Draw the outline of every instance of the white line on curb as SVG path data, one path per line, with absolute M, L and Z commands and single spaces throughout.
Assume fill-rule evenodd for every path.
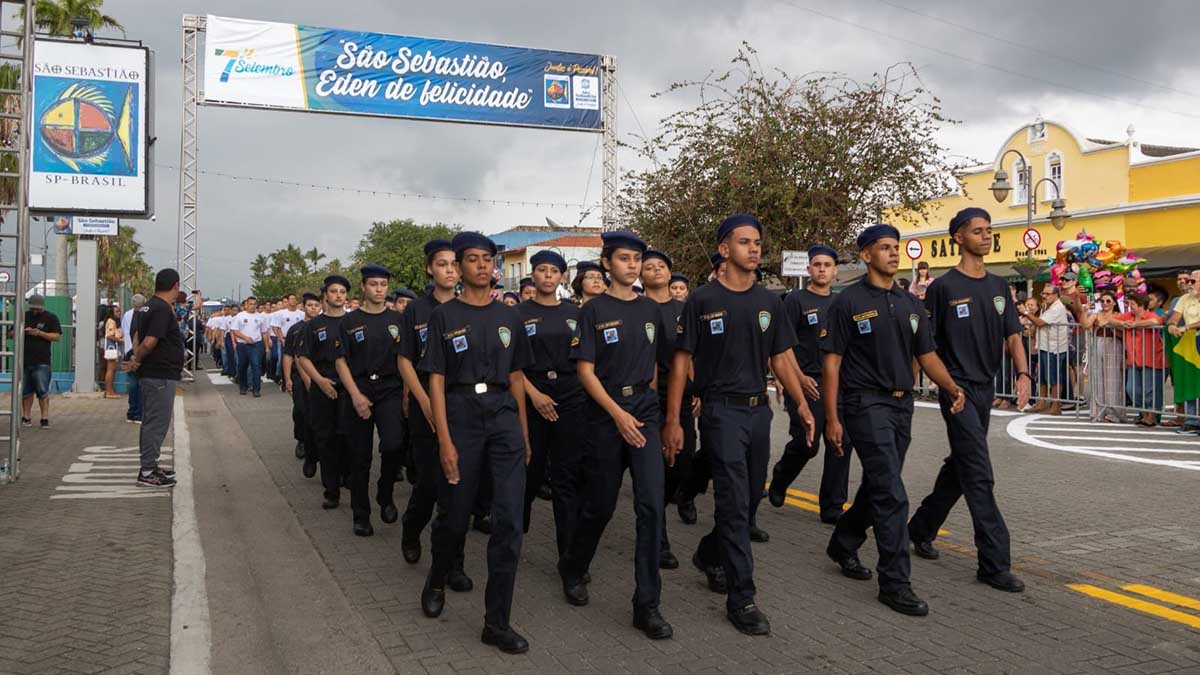
M 1012 438 L 1029 445 L 1064 452 L 1072 453 L 1136 463 L 1156 465 L 1191 470 L 1200 470 L 1200 466 L 1193 462 L 1149 458 L 1123 454 L 1119 452 L 1090 449 L 1080 446 L 1062 446 L 1038 438 L 1032 435 L 1033 430 L 1029 428 L 1030 424 L 1036 422 L 1044 422 L 1051 418 L 1034 415 L 1017 417 L 1008 423 L 1006 431 Z
M 170 675 L 208 675 L 210 671 L 211 632 L 205 580 L 206 574 L 205 561 L 195 513 L 192 466 L 190 460 L 190 437 L 188 433 L 182 396 L 176 396 L 173 411 L 174 437 L 174 463 L 178 483 L 174 489 L 173 518 L 172 524 L 174 569 L 174 591 L 172 599 L 170 653 Z

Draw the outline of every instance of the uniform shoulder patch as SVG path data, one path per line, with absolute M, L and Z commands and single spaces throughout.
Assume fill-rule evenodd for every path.
M 917 333 L 919 325 L 919 317 L 916 313 L 912 313 L 909 318 L 912 331 L 915 335 Z
M 509 328 L 505 326 L 502 326 L 498 328 L 499 339 L 506 350 L 510 346 L 511 340 L 511 332 Z
M 771 313 L 764 310 L 758 313 L 758 321 L 761 332 L 765 332 L 769 327 L 771 323 Z
M 998 314 L 1003 314 L 1005 310 L 1006 306 L 1006 298 L 1002 296 L 993 296 L 993 304 Z
M 650 343 L 654 343 L 656 331 L 656 326 L 651 322 L 647 322 L 644 326 L 646 335 Z

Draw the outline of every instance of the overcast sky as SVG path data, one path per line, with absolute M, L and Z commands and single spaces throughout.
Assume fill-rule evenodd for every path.
M 178 212 L 181 16 L 188 12 L 614 55 L 618 61 L 620 133 L 655 130 L 658 120 L 691 98 L 650 99 L 670 82 L 723 70 L 743 39 L 758 49 L 762 64 L 791 72 L 838 71 L 864 79 L 896 62 L 911 61 L 950 117 L 963 121 L 940 136 L 952 154 L 988 161 L 1011 130 L 1037 116 L 1064 122 L 1086 136 L 1124 140 L 1126 126 L 1135 125 L 1139 141 L 1200 147 L 1200 61 L 1192 57 L 1200 5 L 1185 0 L 1132 3 L 1123 0 L 973 3 L 908 0 L 637 1 L 496 3 L 475 0 L 423 3 L 365 0 L 337 3 L 297 0 L 180 2 L 176 0 L 107 0 L 103 8 L 126 25 L 127 37 L 142 40 L 157 51 L 156 222 L 134 223 L 153 266 L 175 265 Z M 283 112 L 202 108 L 200 112 L 200 169 L 274 179 L 443 195 L 568 202 L 598 202 L 601 190 L 598 136 L 590 134 Z M 546 216 L 565 224 L 578 222 L 579 210 L 389 198 L 260 184 L 201 175 L 199 199 L 199 286 L 208 296 L 227 296 L 249 288 L 248 262 L 256 255 L 292 243 L 346 259 L 372 221 L 396 218 L 450 222 L 491 233 L 517 224 L 543 224 Z M 598 226 L 598 209 L 583 222 Z M 622 152 L 623 169 L 635 160 Z

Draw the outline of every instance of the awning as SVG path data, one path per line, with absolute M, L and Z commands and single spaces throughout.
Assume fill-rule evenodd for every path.
M 850 264 L 838 265 L 837 278 L 834 285 L 836 289 L 840 289 L 855 282 L 866 274 L 866 266 L 860 262 L 855 262 Z M 987 271 L 1010 281 L 1014 281 L 1023 278 L 1015 269 L 1011 263 L 995 263 L 986 265 Z M 910 278 L 910 269 L 903 265 L 897 277 Z M 940 268 L 932 271 L 932 276 L 936 278 L 951 268 Z
M 1140 258 L 1144 258 L 1148 261 L 1139 268 L 1143 276 L 1148 277 L 1152 276 L 1157 277 L 1171 276 L 1180 271 L 1192 271 L 1200 268 L 1200 242 L 1164 246 L 1142 247 L 1132 249 L 1133 254 Z

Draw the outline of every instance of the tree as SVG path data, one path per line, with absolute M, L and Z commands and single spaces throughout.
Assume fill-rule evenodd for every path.
M 299 295 L 306 291 L 316 292 L 324 278 L 331 274 L 346 274 L 350 270 L 335 258 L 323 265 L 319 264 L 326 256 L 313 249 L 303 254 L 296 245 L 290 244 L 265 255 L 261 254 L 257 255 L 250 265 L 252 280 L 251 293 L 260 299 L 277 299 L 293 293 Z
M 418 224 L 411 219 L 375 222 L 360 241 L 354 257 L 357 264 L 375 263 L 385 266 L 395 275 L 394 286 L 405 286 L 419 295 L 426 283 L 423 247 L 424 243 L 435 238 L 452 238 L 461 228 L 440 223 L 432 225 Z
M 36 0 L 34 22 L 36 27 L 55 36 L 73 36 L 75 29 L 72 20 L 83 19 L 87 21 L 87 28 L 93 31 L 101 29 L 115 29 L 124 33 L 124 26 L 113 17 L 102 12 L 103 0 Z M 19 16 L 24 19 L 24 6 Z
M 798 79 L 778 70 L 776 80 L 764 73 L 753 49 L 743 43 L 731 70 L 717 77 L 676 83 L 656 96 L 688 90 L 698 91 L 699 104 L 663 118 L 659 134 L 640 138 L 636 152 L 653 167 L 626 173 L 620 207 L 630 227 L 673 254 L 678 270 L 701 279 L 708 271 L 708 257 L 715 249 L 713 230 L 724 217 L 741 211 L 756 214 L 764 224 L 767 246 L 760 266 L 769 274 L 779 274 L 781 251 L 823 243 L 845 251 L 863 225 L 880 218 L 886 209 L 897 208 L 924 215 L 928 207 L 925 201 L 949 192 L 954 169 L 934 137 L 942 125 L 955 123 L 942 115 L 939 100 L 924 89 L 909 64 L 895 65 L 865 84 L 840 75 L 816 75 Z

